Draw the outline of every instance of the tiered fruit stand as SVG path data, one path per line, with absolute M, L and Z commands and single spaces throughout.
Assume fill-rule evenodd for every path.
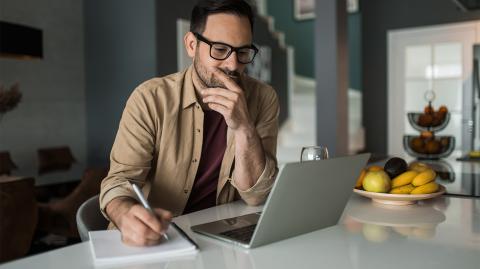
M 432 106 L 432 102 L 435 98 L 435 94 L 429 90 L 425 95 L 425 99 L 429 102 L 424 113 L 418 112 L 411 112 L 407 114 L 410 125 L 416 130 L 420 132 L 420 136 L 410 135 L 405 135 L 403 139 L 403 144 L 404 148 L 408 154 L 419 159 L 436 159 L 448 157 L 453 151 L 455 147 L 455 137 L 446 135 L 447 136 L 439 136 L 435 133 L 442 131 L 448 125 L 450 118 L 450 113 L 446 109 L 435 113 Z M 435 120 L 431 122 L 423 120 L 426 118 L 429 119 L 427 114 Z

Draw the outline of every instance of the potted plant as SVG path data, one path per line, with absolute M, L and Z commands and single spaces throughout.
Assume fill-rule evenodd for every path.
M 9 90 L 4 88 L 4 86 L 0 84 L 0 122 L 5 113 L 6 113 L 12 110 L 20 103 L 22 96 L 22 94 L 19 89 L 19 85 L 20 84 L 16 83 L 12 86 L 11 86 Z

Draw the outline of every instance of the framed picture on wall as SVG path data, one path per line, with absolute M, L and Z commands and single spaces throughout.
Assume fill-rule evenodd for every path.
M 315 0 L 293 0 L 294 9 L 294 18 L 297 20 L 306 20 L 315 18 Z
M 359 1 L 357 0 L 347 0 L 347 12 L 350 13 L 355 13 L 359 11 Z
M 294 8 L 294 18 L 297 20 L 304 20 L 311 19 L 315 18 L 315 0 L 293 0 Z M 359 1 L 357 0 L 346 0 L 347 4 L 347 12 L 350 13 L 355 13 L 359 11 Z

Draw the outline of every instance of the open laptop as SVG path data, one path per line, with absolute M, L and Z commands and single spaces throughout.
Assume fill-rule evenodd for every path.
M 348 201 L 361 170 L 365 166 L 370 154 L 365 154 L 324 160 L 299 163 L 289 163 L 283 166 L 279 173 L 264 207 L 263 212 L 255 213 L 193 226 L 191 228 L 194 232 L 225 241 L 234 243 L 246 248 L 253 248 L 337 224 Z

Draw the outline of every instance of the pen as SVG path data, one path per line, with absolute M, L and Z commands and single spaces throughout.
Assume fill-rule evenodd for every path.
M 151 213 L 154 215 L 156 215 L 148 203 L 139 187 L 135 183 L 131 183 L 132 186 L 135 193 L 144 207 L 146 209 Z M 167 237 L 166 232 L 163 236 L 167 241 L 168 239 L 168 235 Z
M 142 204 L 144 207 L 146 209 L 152 213 L 154 213 L 152 209 L 143 195 L 142 191 L 140 189 L 135 183 L 131 183 L 132 186 L 134 191 Z
M 140 201 L 144 207 L 145 208 L 153 214 L 155 214 L 145 198 L 142 192 L 139 187 L 135 183 L 131 183 L 133 189 Z M 188 241 L 195 246 L 195 248 L 199 249 L 198 245 L 175 223 L 171 222 L 172 225 L 180 234 L 183 237 Z M 168 238 L 166 234 L 164 234 L 165 237 L 168 241 Z

